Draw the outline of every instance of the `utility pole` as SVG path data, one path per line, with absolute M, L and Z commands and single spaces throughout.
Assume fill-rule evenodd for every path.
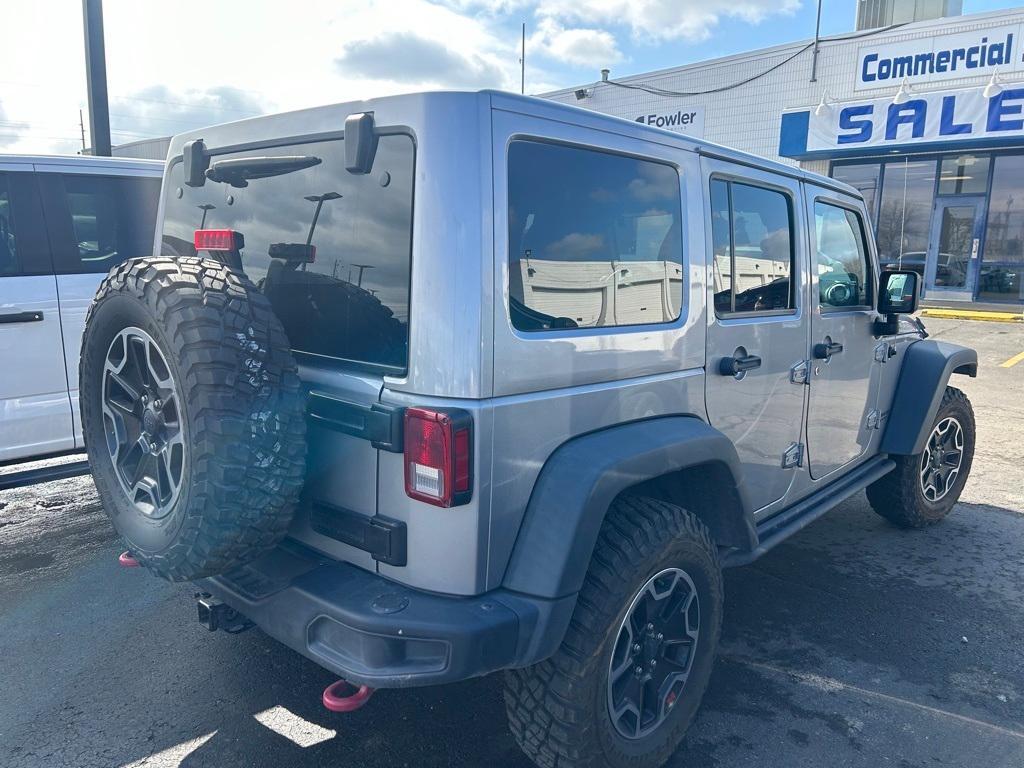
M 85 136 L 84 122 L 82 108 L 79 109 L 80 125 L 81 138 L 82 148 L 82 153 L 84 154 L 87 148 Z
M 525 94 L 525 29 L 526 25 L 524 21 L 522 24 L 521 49 L 521 55 L 520 59 L 521 69 L 521 94 Z
M 810 82 L 817 82 L 817 68 L 820 44 L 820 31 L 822 7 L 822 0 L 818 0 L 817 9 L 817 14 L 812 63 L 812 69 Z
M 103 23 L 102 0 L 82 0 L 85 41 L 86 68 L 88 99 L 88 107 L 90 114 L 90 126 L 93 154 L 99 156 L 111 156 L 111 146 Z

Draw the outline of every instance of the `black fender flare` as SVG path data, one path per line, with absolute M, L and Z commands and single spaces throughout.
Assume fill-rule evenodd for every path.
M 618 493 L 645 481 L 688 468 L 708 465 L 708 477 L 717 478 L 714 492 L 722 494 L 722 514 L 702 517 L 718 544 L 746 550 L 755 548 L 758 542 L 751 504 L 742 481 L 742 469 L 734 446 L 726 436 L 698 418 L 690 416 L 666 416 L 615 426 L 569 440 L 551 454 L 538 476 L 502 583 L 505 588 L 530 595 L 555 599 L 574 594 L 581 588 L 606 512 Z
M 893 401 L 890 407 L 880 448 L 881 452 L 896 455 L 914 455 L 923 451 L 930 431 L 950 377 L 954 373 L 977 376 L 977 354 L 974 349 L 936 340 L 921 340 L 910 345 L 904 356 Z

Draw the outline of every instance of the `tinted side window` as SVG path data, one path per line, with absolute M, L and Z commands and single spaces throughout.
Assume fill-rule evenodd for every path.
M 105 273 L 117 264 L 128 259 L 152 254 L 156 211 L 159 196 L 160 180 L 154 178 L 66 175 L 63 179 L 64 203 L 70 223 L 70 239 L 58 248 L 58 271 L 64 273 Z
M 713 180 L 711 184 L 713 255 L 713 288 L 716 313 L 722 314 L 789 310 L 795 308 L 791 278 L 794 258 L 792 209 L 789 197 L 781 192 L 731 181 Z
M 17 171 L 8 173 L 0 173 L 0 276 L 53 274 L 53 269 L 50 257 L 49 246 L 35 174 L 29 171 Z
M 602 327 L 669 322 L 680 317 L 682 298 L 681 196 L 678 171 L 670 165 L 598 151 L 531 141 L 517 141 L 510 144 L 508 156 L 509 196 L 509 249 L 511 321 L 518 330 L 528 331 L 583 327 Z
M 20 270 L 20 263 L 18 259 L 18 239 L 15 232 L 13 209 L 9 187 L 6 175 L 0 174 L 0 276 L 17 274 Z
M 816 202 L 814 207 L 816 240 L 815 264 L 819 283 L 819 304 L 823 311 L 871 305 L 871 283 L 868 257 L 861 218 L 855 211 L 821 202 Z

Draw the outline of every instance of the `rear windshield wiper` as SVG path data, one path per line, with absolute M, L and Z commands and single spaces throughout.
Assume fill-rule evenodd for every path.
M 205 173 L 206 177 L 212 181 L 220 183 L 226 183 L 234 187 L 246 187 L 251 180 L 283 175 L 320 164 L 323 160 L 317 156 L 300 156 L 252 157 L 221 160 L 212 163 Z

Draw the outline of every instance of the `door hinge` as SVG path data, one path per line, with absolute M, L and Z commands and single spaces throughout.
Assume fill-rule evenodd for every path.
M 867 416 L 867 429 L 879 429 L 881 421 L 880 412 L 876 409 L 872 409 Z
M 802 360 L 791 368 L 790 377 L 791 382 L 797 384 L 807 384 L 809 379 L 808 375 L 810 364 L 810 360 Z
M 788 468 L 801 467 L 803 463 L 804 444 L 794 442 L 785 451 L 782 458 L 782 468 Z

